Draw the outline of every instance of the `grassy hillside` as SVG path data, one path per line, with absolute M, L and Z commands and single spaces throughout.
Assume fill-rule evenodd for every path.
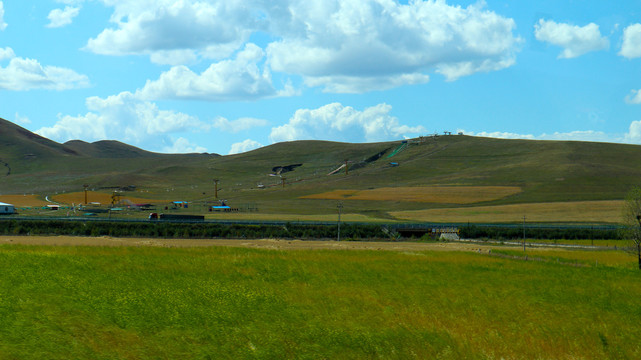
M 641 147 L 632 145 L 578 142 L 511 140 L 458 136 L 443 136 L 382 143 L 352 144 L 323 141 L 298 141 L 275 144 L 242 154 L 223 156 L 212 154 L 161 154 L 148 152 L 116 141 L 85 142 L 75 141 L 59 144 L 31 133 L 7 121 L 0 120 L 0 178 L 0 194 L 51 194 L 82 191 L 82 184 L 89 184 L 92 190 L 110 192 L 114 188 L 133 185 L 140 191 L 134 196 L 158 200 L 184 200 L 201 203 L 214 201 L 214 179 L 218 179 L 219 199 L 226 199 L 234 206 L 250 204 L 259 208 L 263 213 L 296 214 L 336 214 L 337 200 L 344 200 L 346 212 L 391 219 L 390 212 L 519 204 L 526 203 L 619 200 L 641 179 Z M 398 192 L 398 198 L 380 195 Z M 329 176 L 347 162 L 348 166 Z M 459 200 L 472 195 L 468 202 Z M 429 193 L 440 194 L 430 199 Z

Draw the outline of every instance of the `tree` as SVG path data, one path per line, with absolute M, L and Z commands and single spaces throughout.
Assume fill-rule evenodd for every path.
M 632 242 L 631 250 L 633 250 L 638 258 L 639 269 L 641 270 L 641 187 L 635 187 L 629 191 L 626 197 L 623 214 L 623 220 L 626 227 L 624 238 L 628 239 Z

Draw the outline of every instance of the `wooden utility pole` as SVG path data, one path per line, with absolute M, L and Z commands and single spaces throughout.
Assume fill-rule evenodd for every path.
M 341 218 L 341 214 L 343 206 L 343 202 L 339 202 L 337 206 L 338 210 L 338 226 L 337 241 L 340 241 L 340 230 Z
M 89 185 L 87 184 L 85 184 L 83 185 L 84 189 L 84 204 L 86 205 L 88 204 L 88 200 L 87 195 L 88 187 Z
M 285 183 L 286 179 L 285 177 L 281 177 L 282 187 L 285 188 Z
M 523 250 L 525 253 L 526 249 L 526 242 L 525 244 L 526 239 L 525 230 L 525 225 L 526 217 L 524 214 L 523 219 Z
M 215 184 L 215 199 L 218 199 L 218 185 L 219 179 L 215 179 L 213 180 Z

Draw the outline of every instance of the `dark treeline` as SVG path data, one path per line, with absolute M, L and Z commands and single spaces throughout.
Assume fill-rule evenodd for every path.
M 312 239 L 335 239 L 337 235 L 337 225 L 321 224 L 227 224 L 205 223 L 138 222 L 78 221 L 50 220 L 0 220 L 0 235 L 61 235 L 84 236 L 140 237 L 181 238 L 253 238 Z M 580 227 L 571 228 L 526 228 L 525 237 L 529 239 L 586 239 L 617 240 L 625 238 L 624 232 L 619 229 Z M 516 226 L 494 226 L 471 225 L 459 227 L 460 238 L 475 239 L 513 240 L 523 238 L 523 229 Z M 372 224 L 355 224 L 343 223 L 341 227 L 341 240 L 382 240 L 397 239 L 392 229 L 388 230 L 384 226 Z M 430 236 L 424 236 L 420 238 L 427 241 Z
M 624 234 L 621 230 L 616 228 L 608 229 L 587 227 L 557 228 L 534 228 L 530 227 L 525 229 L 525 238 L 530 239 L 559 240 L 563 239 L 570 240 L 620 240 L 624 238 Z M 460 227 L 460 238 L 482 239 L 509 240 L 523 239 L 524 235 L 523 228 L 515 226 L 514 227 L 500 226 L 485 226 L 472 225 Z
M 152 222 L 148 223 L 137 222 L 133 223 L 91 221 L 87 222 L 80 221 L 38 220 L 12 220 L 8 221 L 0 221 L 0 234 L 7 235 L 58 235 L 91 236 L 136 237 L 186 238 L 283 238 L 312 239 L 337 238 L 337 227 L 330 225 L 305 225 L 299 224 L 267 225 L 193 223 Z M 379 225 L 361 225 L 341 224 L 341 238 L 345 240 L 361 240 L 387 238 Z

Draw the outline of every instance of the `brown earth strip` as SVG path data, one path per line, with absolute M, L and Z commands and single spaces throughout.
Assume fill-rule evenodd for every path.
M 138 238 L 92 237 L 57 236 L 0 236 L 0 244 L 44 245 L 51 246 L 134 246 L 139 247 L 144 246 L 167 247 L 201 247 L 222 246 L 281 250 L 372 250 L 395 251 L 461 251 L 486 252 L 492 247 L 478 244 L 454 243 L 427 243 L 405 242 L 359 242 L 347 241 L 343 242 L 331 241 L 311 241 L 267 239 L 250 240 L 242 239 L 172 239 Z

